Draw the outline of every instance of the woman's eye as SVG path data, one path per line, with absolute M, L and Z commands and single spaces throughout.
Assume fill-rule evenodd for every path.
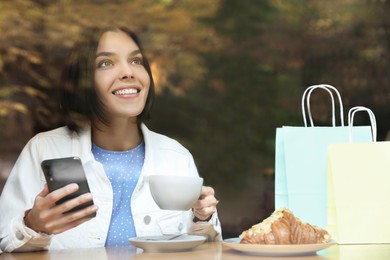
M 105 68 L 111 66 L 112 66 L 112 62 L 108 60 L 104 60 L 98 63 L 98 68 Z
M 131 59 L 130 63 L 133 64 L 139 65 L 143 65 L 143 59 L 140 57 L 135 57 Z

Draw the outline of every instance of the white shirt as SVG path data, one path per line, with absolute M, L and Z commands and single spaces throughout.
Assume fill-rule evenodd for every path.
M 30 251 L 48 249 L 103 247 L 105 243 L 112 211 L 113 194 L 110 182 L 107 177 L 101 164 L 95 160 L 91 151 L 91 132 L 90 128 L 78 134 L 70 132 L 65 126 L 51 131 L 40 133 L 31 139 L 24 148 L 14 166 L 7 180 L 0 198 L 0 249 L 6 252 L 19 251 Z M 137 236 L 172 234 L 186 231 L 195 234 L 208 236 L 208 240 L 222 240 L 220 223 L 216 212 L 208 222 L 193 223 L 193 215 L 191 210 L 185 212 L 161 210 L 155 203 L 150 193 L 147 175 L 162 174 L 199 176 L 192 156 L 189 151 L 176 141 L 172 139 L 149 130 L 145 125 L 140 125 L 145 143 L 145 159 L 142 171 L 131 201 Z M 57 235 L 49 235 L 38 233 L 26 227 L 23 221 L 24 212 L 33 206 L 35 198 L 46 182 L 40 164 L 44 159 L 76 156 L 81 158 L 95 204 L 99 207 L 96 217 L 72 229 Z

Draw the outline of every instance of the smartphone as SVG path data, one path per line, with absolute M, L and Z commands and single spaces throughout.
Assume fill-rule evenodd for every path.
M 77 191 L 61 199 L 56 202 L 57 205 L 86 193 L 90 192 L 89 186 L 86 177 L 80 158 L 76 157 L 68 157 L 64 158 L 59 158 L 46 160 L 42 161 L 41 166 L 50 192 L 51 192 L 72 183 L 77 183 L 79 187 Z M 93 200 L 92 200 L 88 202 L 80 205 L 64 213 L 80 210 L 93 204 Z M 92 217 L 96 216 L 96 213 L 94 213 L 87 217 Z

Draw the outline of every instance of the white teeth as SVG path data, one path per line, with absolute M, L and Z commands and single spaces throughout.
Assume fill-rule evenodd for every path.
M 136 94 L 137 92 L 137 90 L 132 88 L 133 89 L 124 89 L 118 90 L 113 93 L 116 95 L 121 95 Z

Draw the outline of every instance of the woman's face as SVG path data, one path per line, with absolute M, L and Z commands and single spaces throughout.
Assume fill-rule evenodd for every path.
M 95 74 L 94 76 L 95 86 L 99 99 L 104 103 L 107 119 L 110 121 L 122 118 L 126 119 L 137 116 L 143 111 L 148 94 L 150 83 L 150 78 L 143 64 L 143 58 L 139 49 L 135 42 L 125 33 L 121 31 L 109 31 L 104 33 L 100 39 L 97 49 L 95 63 Z

